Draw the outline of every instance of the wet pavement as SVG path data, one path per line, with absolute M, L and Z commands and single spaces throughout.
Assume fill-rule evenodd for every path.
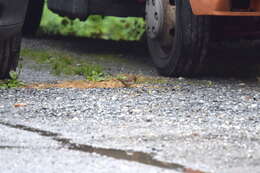
M 173 78 L 164 83 L 150 84 L 135 88 L 116 88 L 108 89 L 96 88 L 88 89 L 66 88 L 48 88 L 44 89 L 24 88 L 0 90 L 0 172 L 84 172 L 103 173 L 116 172 L 120 173 L 147 172 L 171 172 L 200 173 L 205 172 L 228 173 L 260 173 L 260 85 L 258 81 L 251 78 L 215 78 L 195 79 Z M 157 75 L 148 56 L 139 43 L 111 42 L 96 40 L 61 38 L 52 39 L 48 38 L 24 39 L 23 48 L 28 48 L 68 52 L 76 55 L 81 58 L 89 59 L 101 64 L 110 73 L 127 73 L 152 76 L 153 77 Z M 23 67 L 20 79 L 27 83 L 38 82 L 55 82 L 65 80 L 81 79 L 81 76 L 53 76 L 46 67 L 35 68 L 36 64 L 24 57 Z M 106 61 L 106 54 L 118 56 L 124 60 Z M 100 53 L 102 58 L 92 55 Z

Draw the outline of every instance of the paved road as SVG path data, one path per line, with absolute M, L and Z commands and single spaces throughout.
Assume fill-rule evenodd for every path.
M 95 173 L 106 172 L 116 172 L 120 173 L 131 172 L 181 172 L 192 173 L 205 172 L 228 173 L 260 173 L 260 85 L 254 77 L 244 79 L 238 78 L 176 79 L 169 79 L 165 82 L 156 84 L 148 84 L 142 87 L 130 88 L 98 89 L 57 88 L 41 89 L 25 88 L 4 90 L 0 90 L 0 171 L 10 173 L 19 172 L 91 172 Z M 125 61 L 114 61 L 112 65 L 106 61 L 98 62 L 105 66 L 110 73 L 126 73 L 156 76 L 156 72 L 152 66 L 147 54 L 140 47 L 138 43 L 113 43 L 104 41 L 78 40 L 70 40 L 70 38 L 42 38 L 24 40 L 23 48 L 28 48 L 69 52 L 84 58 L 91 58 L 93 53 L 103 52 L 117 56 L 118 52 Z M 24 57 L 21 79 L 27 83 L 36 82 L 48 82 L 55 83 L 55 81 L 77 79 L 81 77 L 54 76 L 45 68 L 32 68 L 32 62 Z

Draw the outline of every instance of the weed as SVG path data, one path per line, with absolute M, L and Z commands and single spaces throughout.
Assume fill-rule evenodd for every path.
M 76 58 L 72 55 L 68 55 L 61 52 L 46 51 L 27 49 L 23 49 L 20 54 L 24 57 L 28 57 L 36 61 L 37 63 L 42 64 L 46 64 L 50 65 L 53 74 L 55 75 L 59 75 L 63 74 L 68 75 L 77 75 L 84 76 L 87 80 L 94 81 L 101 81 L 106 79 L 106 77 L 101 66 L 93 64 L 88 63 L 82 60 L 77 60 L 76 62 Z
M 18 80 L 19 74 L 17 72 L 13 71 L 12 71 L 9 73 L 10 79 L 5 80 L 1 81 L 0 82 L 0 89 L 4 89 L 15 88 L 24 86 L 24 83 Z
M 123 81 L 128 79 L 128 77 L 127 76 L 123 74 L 118 74 L 120 75 L 116 75 L 115 78 L 118 80 L 122 81 L 123 79 Z
M 83 65 L 79 65 L 75 67 L 74 66 L 74 70 L 75 74 L 80 75 L 86 76 L 85 77 L 86 79 L 92 81 L 102 81 L 106 79 L 105 74 L 103 72 L 102 68 L 99 66 L 95 66 L 91 65 L 93 66 L 86 64 L 81 64 Z

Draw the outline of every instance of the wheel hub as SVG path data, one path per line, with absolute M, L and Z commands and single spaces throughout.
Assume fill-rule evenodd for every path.
M 146 15 L 147 29 L 147 33 L 148 37 L 152 39 L 156 39 L 160 41 L 162 46 L 167 46 L 171 45 L 174 36 L 172 31 L 174 30 L 176 21 L 176 10 L 175 5 L 171 5 L 170 0 L 147 0 L 146 3 Z
M 158 36 L 163 29 L 163 25 L 164 11 L 162 0 L 147 0 L 146 3 L 146 15 L 147 29 L 147 33 L 149 37 L 154 39 L 155 38 Z

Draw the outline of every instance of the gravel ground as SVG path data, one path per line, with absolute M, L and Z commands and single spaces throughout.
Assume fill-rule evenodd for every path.
M 22 169 L 26 172 L 38 172 L 47 167 L 46 172 L 54 172 L 61 169 L 68 170 L 64 172 L 81 172 L 85 171 L 96 172 L 182 172 L 184 167 L 205 172 L 228 173 L 260 173 L 260 83 L 251 78 L 243 79 L 218 78 L 196 79 L 173 78 L 167 83 L 136 88 L 102 89 L 63 89 L 59 88 L 43 89 L 18 89 L 0 90 L 0 168 L 6 172 L 17 172 Z M 119 45 L 124 47 L 126 52 L 121 52 L 123 57 L 127 59 L 125 68 L 110 67 L 108 63 L 104 63 L 112 73 L 131 73 L 157 76 L 147 56 L 137 43 L 114 43 L 108 48 L 101 46 L 103 51 L 107 53 L 115 53 Z M 87 53 L 101 50 L 94 45 L 111 44 L 105 41 L 97 41 L 88 48 L 78 47 L 75 42 L 79 41 L 78 46 L 88 42 L 88 40 L 78 40 L 67 42 L 67 37 L 56 40 L 41 39 L 25 40 L 23 47 L 32 47 L 44 49 L 54 49 L 68 51 L 88 58 Z M 25 64 L 21 77 L 25 82 L 54 82 L 58 80 L 68 80 L 67 76 L 59 77 L 54 77 L 47 71 L 30 68 Z M 123 150 L 133 156 L 135 152 L 141 152 L 129 162 L 126 156 L 122 155 Z M 9 165 L 12 159 L 16 167 Z M 23 106 L 15 107 L 18 103 L 24 104 Z M 85 148 L 96 147 L 90 151 Z M 170 166 L 162 168 L 162 164 Z M 16 146 L 12 149 L 9 145 Z

